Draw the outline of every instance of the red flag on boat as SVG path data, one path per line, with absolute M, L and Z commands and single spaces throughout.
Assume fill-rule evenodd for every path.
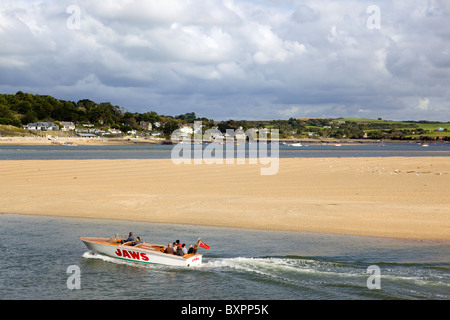
M 209 245 L 205 243 L 200 240 L 199 242 L 199 246 L 206 249 L 208 249 L 211 247 Z

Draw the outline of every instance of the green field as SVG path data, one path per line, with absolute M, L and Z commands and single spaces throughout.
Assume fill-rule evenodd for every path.
M 416 124 L 420 126 L 419 127 L 425 130 L 433 131 L 437 131 L 438 126 L 439 127 L 446 128 L 449 132 L 450 130 L 450 123 L 418 123 Z M 444 132 L 439 132 L 442 133 Z
M 423 129 L 432 131 L 437 129 L 438 127 L 442 127 L 448 129 L 446 130 L 450 130 L 450 122 L 445 123 L 437 122 L 430 122 L 424 123 L 414 122 L 402 121 L 380 120 L 375 119 L 359 118 L 341 118 L 334 121 L 339 121 L 354 122 L 358 123 L 387 124 L 400 124 L 409 125 L 414 124 Z
M 413 138 L 417 139 L 429 137 L 429 138 L 446 137 L 450 137 L 450 122 L 445 123 L 437 122 L 424 122 L 422 123 L 418 122 L 398 121 L 384 120 L 361 118 L 341 118 L 334 121 L 338 121 L 353 122 L 363 124 L 369 124 L 374 125 L 378 124 L 389 125 L 397 125 L 396 128 L 398 130 L 410 130 L 415 127 L 419 130 L 422 129 L 424 132 L 421 134 L 414 134 L 406 135 L 407 138 Z M 369 132 L 379 130 L 383 131 L 387 131 L 391 129 L 385 127 L 366 129 L 365 128 L 364 132 Z M 446 129 L 446 131 L 436 131 L 440 127 Z M 399 125 L 404 126 L 404 127 L 397 126 Z
M 398 121 L 382 120 L 373 119 L 363 118 L 342 118 L 334 120 L 337 121 L 344 121 L 348 122 L 365 123 L 371 123 L 390 124 L 410 124 L 407 122 Z

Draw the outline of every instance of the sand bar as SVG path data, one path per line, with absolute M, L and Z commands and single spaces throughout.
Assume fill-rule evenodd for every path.
M 314 158 L 280 159 L 279 173 L 271 176 L 260 176 L 260 164 L 175 165 L 171 160 L 86 160 L 0 161 L 0 213 L 30 214 L 110 219 L 248 228 L 346 234 L 415 239 L 450 240 L 450 158 L 444 157 L 391 158 Z

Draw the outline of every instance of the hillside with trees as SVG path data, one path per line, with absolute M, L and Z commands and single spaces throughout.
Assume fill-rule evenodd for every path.
M 281 120 L 254 121 L 240 120 L 215 121 L 204 117 L 199 117 L 193 112 L 172 116 L 160 115 L 153 111 L 141 113 L 130 112 L 119 106 L 106 102 L 97 103 L 88 99 L 83 99 L 76 102 L 57 99 L 48 95 L 41 95 L 26 93 L 20 91 L 15 94 L 0 94 L 0 125 L 3 125 L 3 135 L 13 132 L 12 127 L 21 128 L 29 123 L 40 121 L 57 122 L 72 122 L 80 126 L 88 124 L 100 128 L 109 128 L 118 129 L 125 133 L 131 130 L 145 131 L 141 123 L 152 123 L 152 130 L 158 130 L 167 137 L 175 130 L 184 124 L 191 124 L 195 121 L 202 121 L 203 131 L 215 127 L 224 133 L 228 129 L 241 129 L 245 131 L 250 128 L 261 129 L 279 129 L 280 138 L 289 139 L 351 139 L 400 140 L 445 140 L 450 141 L 450 123 L 423 121 L 390 121 L 379 119 L 339 118 L 335 119 L 317 118 L 293 118 Z M 6 125 L 9 129 L 5 130 Z
M 188 113 L 184 115 L 174 116 L 176 117 L 160 115 L 153 111 L 142 113 L 132 113 L 119 106 L 107 102 L 97 103 L 88 99 L 80 100 L 76 102 L 61 100 L 55 98 L 47 95 L 35 95 L 19 91 L 15 94 L 0 94 L 0 125 L 9 125 L 21 128 L 23 126 L 29 123 L 40 121 L 60 122 L 65 121 L 81 125 L 86 124 L 91 124 L 97 127 L 120 129 L 123 133 L 133 129 L 141 130 L 140 122 L 157 123 L 161 125 L 156 128 L 166 134 L 169 134 L 183 124 L 190 123 L 194 121 L 201 121 L 207 126 L 211 126 L 215 121 L 204 118 L 199 118 L 193 113 Z

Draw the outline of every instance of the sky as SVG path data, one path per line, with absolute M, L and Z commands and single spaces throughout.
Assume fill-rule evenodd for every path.
M 198 116 L 216 120 L 264 120 L 309 117 L 325 117 L 379 118 L 394 120 L 413 120 L 450 121 L 450 0 L 277 0 L 107 0 L 103 1 L 81 0 L 2 0 L 0 4 L 0 93 L 15 93 L 19 91 L 53 96 L 57 99 L 75 101 L 89 99 L 96 102 L 110 102 L 134 113 L 154 111 L 162 115 L 177 115 L 194 111 Z

